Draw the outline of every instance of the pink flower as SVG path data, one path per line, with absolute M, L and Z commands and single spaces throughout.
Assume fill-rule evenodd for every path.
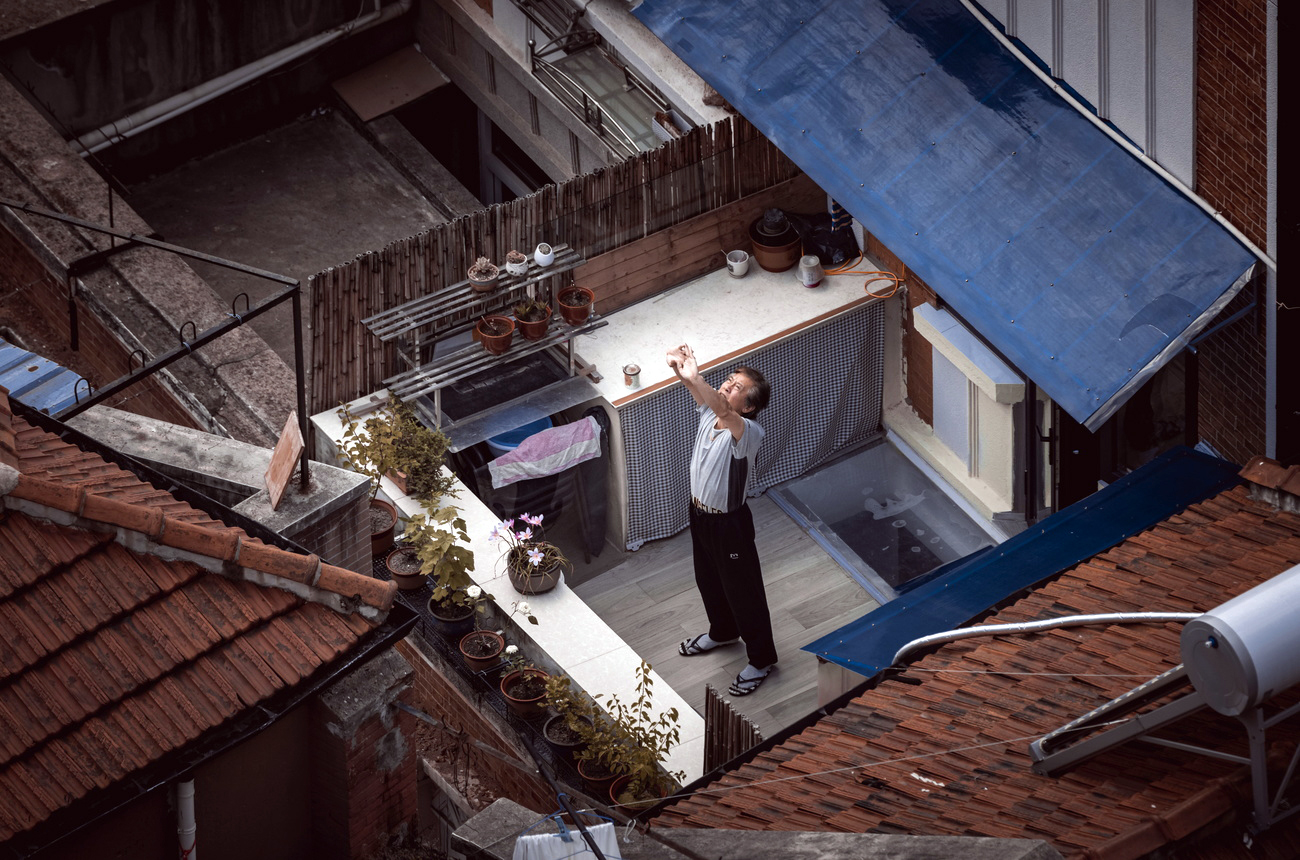
M 525 542 L 529 540 L 534 536 L 531 528 L 516 533 L 515 537 L 521 542 Z
M 539 566 L 545 554 L 539 549 L 528 549 L 528 558 L 531 565 L 535 567 Z

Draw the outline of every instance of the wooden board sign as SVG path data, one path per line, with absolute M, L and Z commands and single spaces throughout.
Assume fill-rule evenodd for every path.
M 297 414 L 295 409 L 290 414 L 274 449 L 270 464 L 265 474 L 265 480 L 273 510 L 277 509 L 283 497 L 284 492 L 292 476 L 304 448 L 304 441 L 299 427 Z

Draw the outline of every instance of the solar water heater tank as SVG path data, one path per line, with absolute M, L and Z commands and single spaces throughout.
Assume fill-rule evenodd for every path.
M 1300 564 L 1185 624 L 1181 637 L 1182 659 L 1195 689 L 1203 695 L 1210 707 L 1224 715 L 1236 716 L 1300 682 L 1300 625 L 1297 621 L 1296 609 L 1300 604 Z

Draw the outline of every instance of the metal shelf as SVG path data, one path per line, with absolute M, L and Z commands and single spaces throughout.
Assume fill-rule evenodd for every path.
M 383 342 L 396 342 L 397 352 L 409 368 L 384 380 L 392 394 L 405 402 L 418 402 L 423 398 L 432 398 L 432 407 L 422 406 L 419 411 L 424 419 L 442 428 L 441 390 L 473 376 L 546 349 L 566 366 L 570 379 L 537 390 L 566 384 L 580 373 L 599 380 L 599 375 L 573 352 L 572 338 L 607 325 L 598 315 L 575 327 L 563 322 L 558 313 L 559 278 L 586 262 L 584 258 L 568 245 L 554 245 L 555 261 L 545 268 L 530 259 L 524 274 L 499 276 L 497 286 L 490 292 L 476 292 L 466 280 L 361 320 L 365 326 Z M 547 287 L 550 306 L 555 310 L 546 336 L 533 342 L 516 336 L 508 350 L 500 355 L 488 353 L 478 342 L 442 356 L 426 359 L 426 353 L 438 341 L 470 328 L 479 317 L 496 313 L 508 315 L 513 304 L 533 292 L 540 285 Z M 465 416 L 459 423 L 471 421 L 479 416 Z M 483 411 L 487 413 L 499 409 L 498 404 Z

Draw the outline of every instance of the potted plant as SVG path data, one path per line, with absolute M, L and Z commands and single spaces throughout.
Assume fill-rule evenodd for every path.
M 538 244 L 535 249 L 534 260 L 539 267 L 545 267 L 550 265 L 554 262 L 555 256 L 553 247 L 548 243 L 543 242 Z
M 556 546 L 544 540 L 544 532 L 542 527 L 543 515 L 534 516 L 524 513 L 518 519 L 521 528 L 515 530 L 516 519 L 512 518 L 498 523 L 489 537 L 491 541 L 503 544 L 506 548 L 504 555 L 507 575 L 513 587 L 521 594 L 539 594 L 551 591 L 558 583 L 563 570 L 568 564 L 568 560 Z
M 496 666 L 505 647 L 505 642 L 501 631 L 493 631 L 482 629 L 480 621 L 486 616 L 492 597 L 484 592 L 476 584 L 465 589 L 465 595 L 471 601 L 474 611 L 474 629 L 461 638 L 459 647 L 462 657 L 470 668 L 475 671 L 482 671 Z M 524 615 L 531 624 L 539 623 L 527 603 L 520 601 L 512 605 L 509 616 L 519 613 Z
M 479 292 L 488 292 L 494 289 L 499 275 L 499 267 L 486 257 L 480 256 L 475 261 L 467 270 L 467 277 L 473 289 Z
M 543 303 L 534 298 L 529 297 L 523 299 L 514 305 L 513 311 L 516 327 L 526 340 L 535 341 L 544 337 L 548 328 L 552 313 L 550 306 Z
M 382 408 L 363 420 L 352 412 L 348 403 L 341 407 L 343 432 L 340 441 L 340 451 L 345 464 L 350 468 L 370 478 L 370 526 L 372 553 L 375 557 L 384 557 L 393 543 L 394 533 L 398 518 L 396 507 L 389 502 L 378 497 L 382 477 L 399 465 L 400 456 L 397 439 L 401 432 L 401 419 L 390 400 Z
M 543 737 L 559 757 L 576 763 L 594 729 L 594 707 L 588 698 L 575 692 L 572 688 L 571 679 L 563 675 L 547 678 L 544 704 L 554 713 L 545 720 L 542 731 Z M 611 781 L 617 775 L 609 774 Z
M 520 251 L 512 249 L 506 254 L 505 263 L 507 272 L 512 275 L 523 275 L 527 273 L 527 256 Z
M 569 325 L 580 325 L 586 321 L 590 315 L 594 299 L 594 293 L 589 289 L 574 285 L 564 289 L 559 293 L 558 300 L 560 314 Z
M 480 319 L 476 325 L 476 331 L 485 349 L 491 354 L 498 355 L 505 353 L 510 348 L 514 329 L 514 322 L 510 317 L 499 315 L 489 315 Z
M 421 569 L 422 565 L 418 552 L 414 547 L 406 544 L 399 544 L 390 551 L 385 560 L 385 565 L 391 577 L 401 591 L 419 591 L 427 582 L 427 576 Z
M 661 767 L 669 751 L 679 742 L 678 711 L 674 708 L 655 716 L 651 692 L 651 665 L 643 660 L 637 670 L 636 699 L 625 705 L 616 694 L 608 696 L 603 705 L 609 716 L 607 731 L 594 730 L 581 757 L 598 760 L 610 771 L 625 779 L 615 781 L 609 792 L 612 802 L 623 806 L 654 803 L 675 789 L 685 775 L 681 772 L 668 773 Z M 603 695 L 597 694 L 594 698 L 599 702 Z
M 506 666 L 503 670 L 499 687 L 511 711 L 522 719 L 530 720 L 540 717 L 543 712 L 546 684 L 549 675 L 526 660 L 516 645 L 510 645 L 505 648 Z

